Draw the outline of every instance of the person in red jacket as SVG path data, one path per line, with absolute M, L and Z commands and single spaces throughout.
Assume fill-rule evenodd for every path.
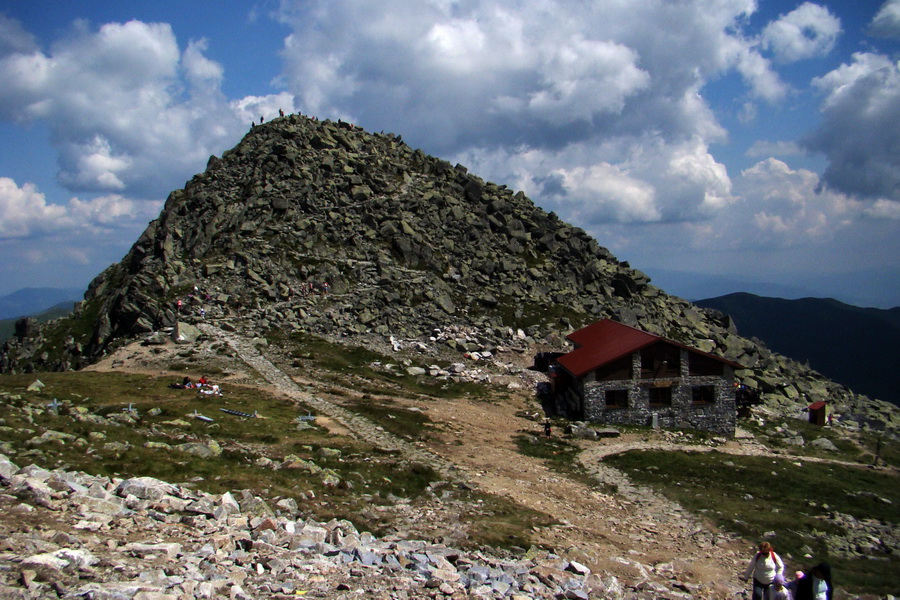
M 767 592 L 777 576 L 783 575 L 784 564 L 781 558 L 777 555 L 769 542 L 760 542 L 758 551 L 753 558 L 742 576 L 743 580 L 753 579 L 752 600 L 764 600 L 767 596 Z

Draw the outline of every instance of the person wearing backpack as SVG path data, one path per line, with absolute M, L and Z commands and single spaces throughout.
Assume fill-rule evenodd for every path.
M 777 576 L 783 575 L 784 564 L 769 542 L 761 542 L 758 547 L 758 551 L 751 561 L 741 578 L 746 581 L 752 577 L 753 582 L 752 595 L 752 600 L 766 600 L 768 591 Z

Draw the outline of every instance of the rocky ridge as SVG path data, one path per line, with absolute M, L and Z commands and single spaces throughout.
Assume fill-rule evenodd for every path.
M 612 318 L 742 363 L 739 380 L 760 392 L 766 403 L 787 413 L 818 399 L 831 401 L 846 426 L 898 430 L 900 418 L 896 407 L 857 395 L 812 370 L 739 335 L 727 315 L 698 308 L 651 285 L 648 277 L 616 258 L 583 231 L 536 207 L 528 198 L 412 148 L 394 134 L 372 134 L 350 124 L 290 115 L 253 128 L 236 147 L 210 160 L 206 169 L 170 195 L 159 218 L 151 223 L 123 260 L 95 278 L 75 316 L 43 328 L 24 322 L 0 353 L 0 372 L 82 368 L 123 342 L 184 320 L 216 319 L 253 338 L 273 332 L 307 332 L 362 343 L 415 343 L 425 353 L 488 351 L 518 339 L 546 350 L 563 348 L 562 335 L 600 318 Z M 470 339 L 438 339 L 434 330 L 447 322 L 471 331 Z

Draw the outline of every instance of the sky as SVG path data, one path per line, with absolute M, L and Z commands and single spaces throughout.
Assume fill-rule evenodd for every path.
M 25 287 L 81 287 L 125 254 L 172 191 L 203 170 L 209 158 L 234 146 L 260 116 L 270 120 L 281 109 L 400 134 L 410 146 L 465 167 L 483 178 L 524 192 L 539 206 L 580 227 L 667 292 L 693 300 L 740 290 L 783 297 L 831 297 L 855 305 L 889 308 L 900 304 L 900 0 L 420 0 L 100 1 L 0 0 L 0 296 Z

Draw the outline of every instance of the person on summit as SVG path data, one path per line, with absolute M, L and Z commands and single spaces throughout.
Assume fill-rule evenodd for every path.
M 751 561 L 741 578 L 746 581 L 752 576 L 753 581 L 752 594 L 752 600 L 765 600 L 768 596 L 768 591 L 777 576 L 783 575 L 784 564 L 781 558 L 777 555 L 769 542 L 761 542 L 758 547 L 758 551 Z

